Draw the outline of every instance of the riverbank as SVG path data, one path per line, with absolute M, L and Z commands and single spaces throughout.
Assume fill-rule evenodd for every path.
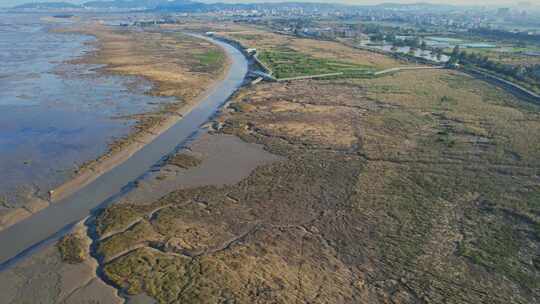
M 52 203 L 62 200 L 93 181 L 98 177 L 126 160 L 180 120 L 204 99 L 226 75 L 230 64 L 230 58 L 219 47 L 204 39 L 177 33 L 143 32 L 113 29 L 95 23 L 57 30 L 64 33 L 77 33 L 96 37 L 96 41 L 92 43 L 95 50 L 83 57 L 72 62 L 73 64 L 100 65 L 96 77 L 106 74 L 135 77 L 149 82 L 153 85 L 148 95 L 171 98 L 172 102 L 159 105 L 158 110 L 125 117 L 118 117 L 118 119 L 134 121 L 132 131 L 124 137 L 113 139 L 106 153 L 96 159 L 88 161 L 78 167 L 71 178 L 49 191 L 48 197 L 36 195 L 28 197 L 27 202 L 24 206 L 9 210 L 0 216 L 0 231 L 5 229 L 47 207 Z
M 170 128 L 143 147 L 124 162 L 101 175 L 73 195 L 67 197 L 26 219 L 0 232 L 0 244 L 11 244 L 0 248 L 0 267 L 7 266 L 25 256 L 31 251 L 44 243 L 69 230 L 74 222 L 78 221 L 99 209 L 107 206 L 135 187 L 140 179 L 150 171 L 168 155 L 174 152 L 194 137 L 200 130 L 200 126 L 208 122 L 236 90 L 244 84 L 248 70 L 248 63 L 243 54 L 235 48 L 223 42 L 213 41 L 224 49 L 230 57 L 232 62 L 226 76 L 196 107 Z
M 540 103 L 540 95 L 534 92 L 515 82 L 507 80 L 488 71 L 473 67 L 464 67 L 460 69 L 466 73 L 470 74 L 472 76 L 485 81 L 491 83 L 504 89 L 520 98 L 536 103 Z
M 163 58 L 164 53 L 153 48 L 140 50 L 142 48 L 157 41 L 163 43 L 182 43 L 178 41 L 171 41 L 165 34 L 157 32 L 150 32 L 149 37 L 139 33 L 127 34 L 138 36 L 131 39 L 125 35 L 125 31 L 115 31 L 96 23 L 91 28 L 76 29 L 77 32 L 97 37 L 97 52 L 75 63 L 92 64 L 99 64 L 106 65 L 99 70 L 103 73 L 112 73 L 123 76 L 134 76 L 141 77 L 151 82 L 153 86 L 149 94 L 157 96 L 175 98 L 175 102 L 166 104 L 157 112 L 139 114 L 134 116 L 136 122 L 133 132 L 124 138 L 118 139 L 111 143 L 109 151 L 100 158 L 85 163 L 74 178 L 53 190 L 51 201 L 55 202 L 65 198 L 113 167 L 123 162 L 139 150 L 177 122 L 188 113 L 215 88 L 216 84 L 225 77 L 231 60 L 226 54 L 222 66 L 203 72 L 208 75 L 189 71 L 198 68 L 194 58 L 182 58 L 187 61 L 177 64 L 178 58 Z M 199 50 L 192 45 L 176 46 L 182 51 L 192 48 L 188 54 L 171 53 L 179 57 L 195 56 Z M 181 38 L 188 40 L 194 39 L 203 41 L 200 47 L 208 47 L 212 50 L 210 41 L 178 33 L 175 35 L 185 35 Z M 154 41 L 144 42 L 140 46 L 136 41 L 150 38 Z
M 120 199 L 115 208 L 123 208 L 127 204 L 135 204 L 144 208 L 144 205 L 180 188 L 202 187 L 221 187 L 234 184 L 247 177 L 257 166 L 265 166 L 283 159 L 266 151 L 261 146 L 247 143 L 234 136 L 215 134 L 204 132 L 181 150 L 169 157 L 158 169 L 151 172 L 142 180 L 137 183 L 137 187 Z M 62 260 L 58 249 L 62 241 L 52 243 L 40 249 L 29 257 L 0 273 L 0 303 L 19 303 L 22 299 L 32 303 L 92 303 L 98 299 L 102 303 L 123 303 L 124 300 L 118 294 L 125 296 L 129 303 L 132 298 L 108 285 L 97 275 L 99 264 L 91 254 L 90 245 L 96 241 L 91 239 L 83 220 L 77 224 L 67 237 L 75 237 L 83 240 L 84 254 L 85 258 L 83 262 L 72 264 Z M 179 160 L 182 156 L 198 160 L 192 165 L 187 165 Z M 30 280 L 28 275 L 41 272 L 45 273 Z M 108 238 L 119 232 L 109 231 Z M 92 223 L 87 223 L 91 230 L 96 229 Z M 138 221 L 134 219 L 133 226 Z M 145 297 L 140 294 L 137 298 Z M 155 303 L 151 301 L 142 303 Z
M 90 303 L 103 303 L 118 304 L 123 303 L 122 299 L 118 296 L 116 290 L 107 285 L 96 276 L 96 272 L 98 264 L 90 255 L 90 247 L 91 241 L 87 235 L 86 228 L 82 222 L 75 226 L 71 237 L 77 238 L 80 242 L 80 249 L 83 256 L 82 261 L 75 263 L 65 261 L 58 248 L 59 244 L 50 244 L 38 252 L 33 256 L 10 269 L 0 273 L 0 303 L 61 303 L 65 304 Z

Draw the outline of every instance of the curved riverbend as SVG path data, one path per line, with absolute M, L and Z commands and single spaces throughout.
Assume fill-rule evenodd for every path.
M 230 66 L 226 75 L 221 81 L 205 94 L 205 96 L 197 106 L 177 123 L 141 149 L 124 162 L 115 167 L 72 195 L 60 201 L 24 220 L 0 232 L 0 270 L 7 267 L 15 258 L 58 234 L 63 230 L 88 216 L 95 209 L 113 201 L 130 188 L 130 184 L 142 176 L 165 156 L 173 151 L 180 145 L 188 140 L 199 130 L 200 126 L 209 120 L 216 112 L 242 84 L 248 71 L 248 65 L 247 60 L 241 52 L 227 43 L 211 39 L 211 41 L 223 48 L 230 58 Z M 196 36 L 205 39 L 210 39 L 202 36 Z

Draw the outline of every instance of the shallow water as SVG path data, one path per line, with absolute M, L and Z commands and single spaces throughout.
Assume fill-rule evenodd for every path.
M 231 65 L 227 74 L 223 80 L 209 92 L 207 96 L 188 114 L 172 127 L 159 136 L 152 142 L 144 147 L 123 163 L 114 168 L 71 196 L 53 205 L 14 225 L 0 233 L 0 270 L 4 269 L 18 259 L 16 258 L 23 256 L 41 243 L 48 240 L 60 231 L 67 228 L 72 224 L 88 216 L 92 210 L 112 202 L 129 190 L 132 182 L 140 178 L 162 159 L 166 155 L 174 151 L 183 143 L 190 139 L 209 118 L 218 110 L 243 82 L 248 69 L 247 60 L 240 52 L 230 45 L 215 41 L 224 48 L 231 58 Z
M 414 56 L 419 58 L 423 58 L 431 61 L 441 63 L 445 63 L 449 61 L 450 57 L 444 54 L 439 58 L 432 52 L 428 50 L 424 50 L 416 49 L 414 52 Z M 392 51 L 393 47 L 392 45 L 386 45 L 382 46 L 375 46 L 374 48 L 382 50 L 386 52 L 394 52 L 393 49 Z M 399 53 L 404 54 L 409 54 L 411 49 L 411 48 L 407 46 L 408 47 L 400 47 L 396 48 L 395 52 Z
M 69 64 L 65 61 L 79 57 L 91 50 L 92 37 L 72 34 L 63 34 L 48 32 L 52 27 L 63 25 L 43 22 L 40 14 L 0 14 L 0 171 L 3 177 L 0 186 L 0 197 L 15 205 L 23 203 L 26 192 L 41 194 L 61 183 L 72 175 L 77 166 L 106 152 L 108 144 L 116 137 L 124 136 L 129 132 L 134 121 L 117 119 L 115 117 L 149 111 L 161 102 L 168 102 L 171 100 L 143 95 L 150 88 L 150 84 L 139 79 L 114 76 L 99 75 L 94 71 L 98 66 Z M 126 89 L 134 84 L 136 89 Z
M 203 132 L 187 145 L 186 150 L 179 153 L 188 153 L 200 159 L 201 163 L 195 167 L 187 169 L 165 164 L 157 170 L 153 170 L 140 180 L 136 189 L 123 196 L 120 202 L 128 202 L 132 204 L 149 204 L 176 190 L 206 186 L 220 186 L 236 184 L 247 177 L 258 167 L 277 161 L 283 160 L 283 158 L 267 151 L 260 145 L 248 143 L 233 135 L 211 135 L 207 132 Z

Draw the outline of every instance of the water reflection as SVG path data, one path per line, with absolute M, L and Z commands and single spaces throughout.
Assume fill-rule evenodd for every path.
M 41 21 L 39 14 L 2 14 L 0 29 L 0 102 L 0 171 L 4 178 L 0 186 L 0 197 L 6 197 L 11 204 L 20 199 L 21 192 L 39 190 L 43 192 L 62 182 L 71 175 L 77 166 L 104 153 L 112 139 L 128 133 L 134 121 L 114 119 L 115 117 L 149 111 L 158 104 L 172 100 L 144 95 L 151 85 L 142 79 L 99 75 L 95 71 L 98 66 L 69 64 L 65 62 L 91 51 L 89 44 L 94 38 L 82 35 L 53 33 L 48 30 L 54 25 Z

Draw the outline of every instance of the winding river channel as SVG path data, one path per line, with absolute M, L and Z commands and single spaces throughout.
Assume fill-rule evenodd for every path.
M 191 112 L 187 114 L 177 123 L 141 149 L 124 162 L 115 167 L 72 195 L 60 201 L 24 220 L 0 232 L 0 270 L 5 269 L 20 257 L 25 255 L 41 245 L 61 234 L 78 222 L 91 214 L 91 212 L 114 201 L 132 187 L 132 183 L 142 176 L 162 159 L 191 138 L 200 130 L 200 126 L 209 120 L 236 90 L 242 85 L 248 70 L 247 60 L 241 52 L 232 46 L 223 42 L 212 39 L 212 42 L 222 47 L 230 57 L 230 66 L 226 75 L 220 82 L 207 92 L 202 100 Z

